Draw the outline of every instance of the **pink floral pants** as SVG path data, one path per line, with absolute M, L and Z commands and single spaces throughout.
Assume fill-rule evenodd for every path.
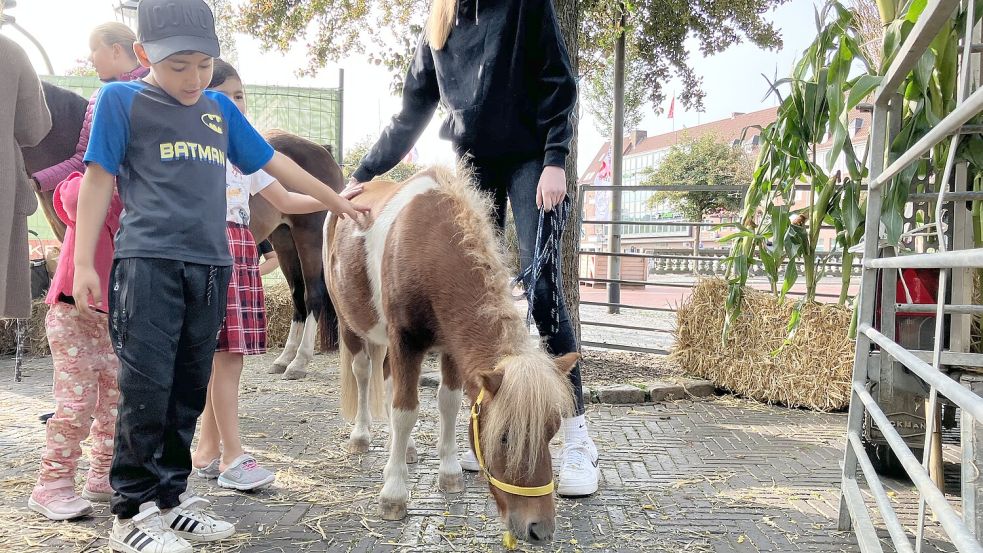
M 41 462 L 40 482 L 48 482 L 67 478 L 74 479 L 81 452 L 80 444 L 91 432 L 92 440 L 90 477 L 103 477 L 108 474 L 112 459 L 119 392 L 117 381 L 119 363 L 109 339 L 107 316 L 100 313 L 98 321 L 88 321 L 80 317 L 75 306 L 57 301 L 48 311 L 45 322 L 46 330 L 54 365 L 53 395 L 56 402 L 56 411 L 47 423 L 47 439 Z

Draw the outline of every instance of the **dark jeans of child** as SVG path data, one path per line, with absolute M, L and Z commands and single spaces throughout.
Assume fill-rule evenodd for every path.
M 111 511 L 123 519 L 137 515 L 141 504 L 154 501 L 162 510 L 180 505 L 179 496 L 185 491 L 191 468 L 190 447 L 198 418 L 203 411 L 218 333 L 225 313 L 227 290 L 231 273 L 231 267 L 215 267 L 164 259 L 128 258 L 115 261 L 110 286 L 110 336 L 120 361 L 119 382 L 120 396 L 114 454 L 110 475 L 111 485 L 116 492 L 111 500 Z
M 501 230 L 505 226 L 507 202 L 511 204 L 519 244 L 520 264 L 523 270 L 531 263 L 535 247 L 539 217 L 539 209 L 536 204 L 537 187 L 543 170 L 543 159 L 472 159 L 468 161 L 474 172 L 475 181 L 481 190 L 491 194 L 494 199 L 496 223 Z M 540 278 L 534 288 L 534 303 L 533 318 L 541 335 L 545 338 L 547 352 L 556 356 L 578 351 L 576 337 L 564 301 L 562 282 L 558 280 L 553 288 L 548 279 Z M 577 416 L 584 413 L 584 405 L 580 366 L 579 362 L 568 375 L 573 388 Z M 551 231 L 551 219 L 547 217 L 544 225 L 542 237 L 547 237 Z M 558 320 L 557 332 L 552 331 L 554 309 Z M 553 271 L 555 267 L 547 266 L 543 268 L 543 276 Z M 560 274 L 560 267 L 556 267 L 557 274 Z

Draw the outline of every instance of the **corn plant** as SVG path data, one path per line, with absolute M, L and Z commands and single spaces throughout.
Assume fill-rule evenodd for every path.
M 755 263 L 762 266 L 774 293 L 782 300 L 800 277 L 800 266 L 806 289 L 802 302 L 813 301 L 825 261 L 817 251 L 822 226 L 829 223 L 837 230 L 837 241 L 843 251 L 843 291 L 840 302 L 845 302 L 853 261 L 848 251 L 863 235 L 863 205 L 859 184 L 866 175 L 865 153 L 855 152 L 849 133 L 849 114 L 880 82 L 864 51 L 852 10 L 833 0 L 816 13 L 817 36 L 794 67 L 790 77 L 770 83 L 770 91 L 780 102 L 776 120 L 762 131 L 762 142 L 752 182 L 744 198 L 740 223 L 736 232 L 726 238 L 733 241 L 729 262 L 728 325 L 738 315 L 749 268 Z M 801 185 L 808 185 L 806 206 L 794 209 Z M 835 173 L 832 169 L 842 156 L 847 171 Z M 821 160 L 818 149 L 829 140 L 831 150 Z M 798 320 L 796 308 L 789 329 L 793 330 Z
M 763 143 L 753 181 L 744 199 L 742 225 L 731 238 L 734 242 L 729 261 L 728 325 L 738 315 L 750 265 L 761 263 L 776 295 L 782 298 L 797 281 L 801 264 L 807 293 L 794 311 L 787 330 L 794 333 L 802 302 L 813 301 L 823 260 L 817 256 L 816 247 L 821 224 L 827 223 L 837 230 L 837 244 L 843 250 L 840 304 L 847 303 L 853 256 L 848 250 L 863 238 L 865 207 L 861 184 L 866 178 L 866 147 L 860 156 L 848 138 L 847 125 L 849 113 L 876 88 L 926 6 L 926 0 L 876 0 L 885 31 L 877 68 L 863 49 L 863 29 L 854 12 L 832 0 L 816 16 L 818 35 L 795 67 L 790 78 L 772 83 L 771 90 L 781 101 L 777 121 L 762 131 Z M 901 83 L 897 131 L 888 147 L 889 160 L 915 143 L 955 107 L 959 37 L 966 24 L 964 12 L 959 12 L 940 32 L 916 66 Z M 902 241 L 906 201 L 911 189 L 922 191 L 941 170 L 947 154 L 948 142 L 936 146 L 930 155 L 904 170 L 885 186 L 881 223 L 889 242 L 896 245 Z M 975 134 L 960 143 L 957 159 L 971 163 L 974 189 L 980 189 L 980 172 L 983 167 L 983 140 Z M 796 184 L 808 185 L 808 206 L 793 211 Z M 817 159 L 816 148 L 830 136 L 833 145 L 825 160 Z M 831 174 L 831 167 L 842 154 L 847 171 Z M 913 214 L 916 224 L 928 222 L 933 213 L 917 212 Z M 983 238 L 983 225 L 978 214 L 975 221 L 977 239 Z M 976 0 L 977 21 L 983 9 L 983 0 Z M 780 93 L 787 86 L 787 96 Z

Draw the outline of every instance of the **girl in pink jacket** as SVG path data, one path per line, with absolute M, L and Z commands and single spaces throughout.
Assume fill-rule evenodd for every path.
M 99 77 L 103 82 L 136 80 L 147 75 L 150 70 L 140 65 L 133 50 L 133 45 L 136 40 L 134 32 L 124 24 L 116 22 L 110 22 L 97 26 L 90 36 L 89 46 L 90 52 L 89 58 Z M 84 172 L 85 168 L 82 160 L 88 144 L 91 124 L 97 92 L 90 99 L 85 115 L 76 150 L 72 157 L 56 165 L 37 172 L 33 176 L 38 183 L 42 191 L 51 191 L 74 171 Z
M 57 409 L 47 423 L 45 448 L 42 455 L 39 478 L 28 502 L 30 508 L 53 520 L 66 520 L 86 515 L 92 511 L 91 501 L 108 501 L 113 491 L 109 485 L 108 474 L 112 458 L 119 393 L 117 383 L 118 361 L 109 336 L 106 304 L 93 306 L 101 315 L 101 322 L 93 323 L 80 318 L 73 296 L 75 229 L 78 196 L 83 174 L 76 172 L 57 186 L 53 197 L 55 211 L 67 227 L 59 263 L 46 300 L 50 307 L 44 322 L 54 365 L 53 393 Z M 115 193 L 97 247 L 95 265 L 104 286 L 108 285 L 113 256 L 113 238 L 118 230 L 122 203 Z M 92 437 L 90 465 L 81 497 L 76 494 L 74 480 L 81 453 L 80 443 L 91 433 Z M 102 298 L 108 298 L 108 290 L 103 290 Z

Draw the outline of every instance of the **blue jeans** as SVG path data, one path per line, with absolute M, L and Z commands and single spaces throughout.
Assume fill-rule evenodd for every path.
M 536 204 L 537 187 L 543 168 L 543 158 L 533 159 L 471 159 L 467 162 L 472 166 L 476 184 L 480 190 L 490 194 L 494 198 L 495 221 L 499 229 L 504 229 L 506 217 L 506 205 L 511 204 L 519 245 L 520 264 L 523 271 L 531 262 L 535 246 L 539 217 L 539 209 Z M 534 299 L 533 318 L 550 354 L 557 356 L 578 351 L 576 337 L 566 309 L 561 279 L 555 283 L 556 288 L 545 278 L 540 278 L 533 289 Z M 578 362 L 568 375 L 573 388 L 577 415 L 584 414 L 584 403 L 580 367 Z M 551 230 L 551 218 L 544 221 L 543 236 L 548 236 Z M 556 332 L 552 331 L 552 314 L 555 309 L 558 316 L 558 328 Z M 553 266 L 543 267 L 544 276 L 554 270 Z M 556 274 L 560 274 L 560 267 L 555 267 Z M 555 305 L 554 298 L 559 298 L 559 305 Z M 562 252 L 562 243 L 557 246 Z

